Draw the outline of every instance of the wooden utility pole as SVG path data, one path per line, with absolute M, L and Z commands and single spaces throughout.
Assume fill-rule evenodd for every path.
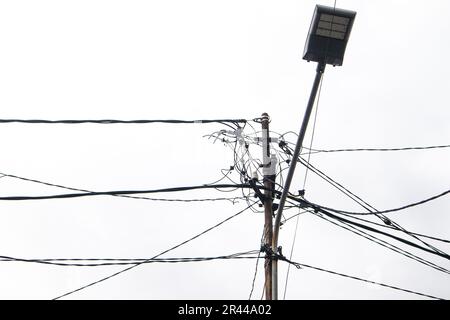
M 273 195 L 275 175 L 275 168 L 274 157 L 271 157 L 270 150 L 269 120 L 268 113 L 263 113 L 261 122 L 262 126 L 262 135 L 263 157 L 263 174 L 264 176 L 263 181 L 265 189 L 264 194 L 264 216 L 265 220 L 263 241 L 264 245 L 272 247 L 273 225 L 272 221 L 273 217 Z M 265 294 L 266 300 L 272 300 L 272 261 L 269 255 L 267 255 L 265 261 Z

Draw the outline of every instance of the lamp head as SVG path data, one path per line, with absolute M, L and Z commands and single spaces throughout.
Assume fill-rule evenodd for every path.
M 330 64 L 334 66 L 342 66 L 344 54 L 356 14 L 356 12 L 352 11 L 319 5 L 316 5 L 306 42 L 303 58 L 308 61 L 315 61 L 326 64 Z

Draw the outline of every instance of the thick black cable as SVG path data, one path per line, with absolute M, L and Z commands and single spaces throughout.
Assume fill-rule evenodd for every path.
M 350 275 L 337 272 L 317 267 L 314 266 L 301 263 L 294 263 L 302 267 L 316 270 L 332 274 L 341 276 L 347 278 L 377 285 L 385 287 L 392 289 L 401 291 L 409 293 L 426 297 L 439 300 L 445 300 L 445 299 L 435 296 L 427 294 L 422 293 L 415 291 L 395 286 L 373 281 Z
M 111 194 L 111 196 L 143 200 L 157 201 L 168 202 L 197 202 L 220 201 L 224 201 L 226 200 L 232 202 L 233 204 L 238 200 L 242 200 L 246 198 L 242 197 L 228 197 L 206 198 L 182 199 L 160 198 L 153 198 L 142 196 L 136 196 L 115 194 Z M 90 193 L 95 192 L 90 190 L 71 187 L 61 185 L 42 181 L 9 174 L 0 173 L 2 175 L 0 178 L 5 177 L 10 177 L 16 179 L 25 181 L 59 188 L 67 190 L 85 192 Z
M 360 218 L 356 216 L 346 215 L 344 215 L 348 218 L 354 219 L 367 223 L 371 224 L 388 229 L 393 230 L 391 231 L 405 232 L 392 226 L 384 224 L 378 223 Z M 408 231 L 409 234 L 412 234 L 416 236 L 427 238 L 433 240 L 442 242 L 446 243 L 450 243 L 450 240 L 435 237 L 427 235 L 420 233 Z M 284 224 L 288 221 L 308 211 L 305 210 L 291 216 L 282 222 Z
M 375 215 L 378 218 L 384 223 L 388 223 L 392 225 L 396 229 L 403 232 L 413 238 L 419 241 L 427 246 L 437 252 L 442 252 L 441 250 L 426 242 L 421 239 L 398 224 L 381 213 L 375 208 L 355 194 L 346 188 L 341 184 L 337 182 L 324 173 L 318 169 L 314 167 L 309 163 L 304 163 L 305 160 L 299 157 L 299 161 L 304 165 L 310 167 L 313 172 L 336 188 L 365 209 L 370 213 Z
M 244 119 L 220 119 L 186 120 L 171 120 L 173 119 L 165 120 L 160 119 L 142 120 L 121 120 L 109 119 L 87 120 L 53 120 L 31 119 L 0 119 L 0 123 L 16 123 L 39 124 L 84 124 L 88 123 L 95 124 L 145 124 L 158 123 L 181 124 L 190 124 L 213 123 L 231 123 L 236 124 L 241 123 L 245 123 L 248 121 Z
M 396 252 L 408 258 L 432 268 L 447 274 L 450 274 L 450 271 L 441 266 L 437 265 L 432 262 L 420 257 L 393 244 L 376 237 L 375 236 L 365 232 L 350 224 L 340 221 L 344 225 L 341 225 L 334 221 L 330 218 L 326 218 L 319 213 L 311 212 L 316 216 L 326 221 L 355 234 L 395 252 Z
M 434 299 L 441 300 L 445 300 L 445 299 L 411 290 L 395 286 L 369 280 L 358 277 L 337 272 L 326 269 L 321 268 L 310 265 L 292 261 L 288 259 L 282 255 L 278 253 L 274 253 L 271 249 L 267 247 L 263 249 L 268 252 L 272 257 L 272 259 L 276 259 L 279 260 L 284 261 L 295 266 L 295 267 L 299 269 L 304 268 L 308 268 L 329 273 L 331 274 L 338 275 L 343 277 L 378 285 L 389 288 L 401 291 L 418 295 Z
M 162 255 L 167 253 L 184 245 L 188 243 L 210 231 L 218 227 L 228 221 L 236 217 L 244 212 L 256 203 L 255 201 L 254 203 L 242 210 L 223 220 L 209 228 L 198 234 L 166 250 L 165 250 L 149 259 L 155 259 Z M 145 261 L 143 261 L 121 270 L 110 275 L 106 277 L 100 279 L 78 288 L 56 297 L 53 300 L 59 299 L 74 293 L 80 291 L 97 284 L 110 279 L 130 270 L 145 263 Z
M 304 148 L 309 150 L 313 153 L 325 153 L 346 152 L 353 152 L 366 151 L 371 152 L 376 151 L 374 152 L 395 151 L 420 150 L 436 149 L 445 148 L 449 148 L 450 146 L 450 145 L 436 145 L 432 146 L 425 146 L 411 147 L 389 148 L 353 148 L 341 149 L 332 149 L 326 150 L 320 149 Z
M 380 211 L 366 213 L 368 212 L 353 212 L 335 209 L 320 205 L 312 203 L 313 202 L 308 202 L 310 205 L 314 207 L 323 209 L 337 213 L 341 213 L 353 215 L 372 215 L 396 212 L 403 210 L 423 204 L 435 200 L 444 196 L 450 193 L 450 189 L 439 194 L 423 200 L 410 204 L 397 208 Z
M 303 165 L 310 169 L 314 173 L 327 182 L 351 199 L 357 203 L 369 212 L 378 211 L 365 201 L 345 187 L 340 183 L 333 179 L 322 171 L 317 168 L 310 163 L 305 161 L 305 159 L 299 157 L 298 161 Z
M 370 213 L 367 214 L 373 214 L 385 223 L 391 224 L 393 226 L 391 228 L 396 230 L 401 231 L 419 241 L 432 249 L 437 252 L 443 252 L 419 238 L 420 234 L 415 234 L 409 231 L 402 227 L 391 219 L 388 218 L 375 208 L 355 194 L 333 179 L 321 171 L 305 161 L 303 158 L 299 157 L 299 162 L 305 166 L 310 167 L 311 171 L 313 172 L 336 188 L 365 209 Z M 428 235 L 424 237 L 429 237 Z M 446 240 L 442 241 L 446 242 Z
M 358 220 L 367 223 L 371 224 L 388 229 L 395 231 L 399 231 L 404 232 L 402 231 L 397 228 L 390 225 L 389 225 L 378 223 L 364 219 L 358 217 L 356 216 L 348 215 L 344 215 L 349 218 Z M 425 238 L 446 243 L 450 243 L 450 240 L 446 239 L 439 238 L 427 235 L 420 233 L 408 231 L 408 233 L 417 236 Z M 288 220 L 294 217 L 291 217 L 286 220 Z
M 319 210 L 319 212 L 327 216 L 336 220 L 362 228 L 373 232 L 378 233 L 391 238 L 408 245 L 427 252 L 444 258 L 450 260 L 450 255 L 432 250 L 421 246 L 408 240 L 404 239 L 388 233 L 369 226 L 340 217 L 333 214 L 324 210 Z
M 313 210 L 308 209 L 303 212 L 309 212 L 318 217 L 339 227 L 347 230 L 357 235 L 365 238 L 375 243 L 400 254 L 415 261 L 437 270 L 445 273 L 450 274 L 450 271 L 429 261 L 414 254 L 398 247 L 393 244 L 376 237 L 357 228 L 356 226 L 337 220 L 346 226 L 341 225 L 334 221 L 335 219 L 329 217 L 325 218 L 319 210 Z M 292 203 L 292 201 L 289 202 Z
M 420 293 L 420 292 L 402 288 L 395 286 L 383 283 L 365 279 L 350 275 L 338 272 L 325 269 L 309 265 L 302 263 L 298 263 L 301 267 L 306 268 L 312 269 L 325 272 L 343 277 L 351 279 L 365 282 L 378 285 L 384 287 L 409 293 L 429 298 L 440 300 L 445 300 L 445 299 L 424 293 Z
M 203 185 L 179 187 L 145 190 L 124 190 L 112 191 L 94 192 L 74 193 L 40 196 L 8 196 L 0 197 L 0 200 L 7 201 L 43 200 L 56 199 L 76 198 L 89 196 L 112 195 L 148 194 L 153 193 L 178 192 L 191 190 L 216 188 L 253 188 L 248 184 L 218 184 L 216 185 Z M 335 209 L 313 203 L 303 199 L 299 201 L 313 208 L 319 208 L 338 213 L 358 215 L 370 215 L 386 213 L 399 211 L 426 203 L 444 196 L 450 193 L 450 190 L 447 191 L 424 200 L 404 206 L 398 208 L 374 212 L 353 212 Z M 258 186 L 259 189 L 264 189 L 264 186 Z M 294 197 L 298 201 L 300 200 Z
M 386 236 L 390 237 L 407 244 L 412 246 L 448 259 L 449 255 L 439 250 L 437 251 L 422 247 L 416 244 L 409 241 L 381 231 L 374 229 L 377 231 L 371 230 L 372 231 L 380 233 Z M 327 215 L 333 218 L 336 217 L 340 222 L 345 223 L 344 220 L 346 221 L 348 220 L 336 216 L 322 209 L 316 207 L 314 210 L 314 214 L 319 212 L 323 214 Z M 419 259 L 423 261 L 418 261 L 430 266 L 431 262 L 418 257 L 408 252 L 408 254 L 415 258 L 411 258 L 415 260 Z M 450 273 L 449 271 L 441 267 L 437 268 L 437 266 L 432 266 L 434 268 L 447 273 Z M 300 207 L 304 209 L 304 205 L 300 199 L 296 199 L 291 197 L 291 200 L 300 201 Z M 399 248 L 389 243 L 389 245 L 398 249 Z M 351 224 L 354 225 L 353 221 L 347 221 Z M 366 229 L 371 227 L 364 226 L 365 230 Z M 376 238 L 379 240 L 384 242 L 383 240 Z M 405 250 L 399 249 L 403 251 Z M 422 262 L 424 261 L 428 263 Z
M 245 252 L 211 257 L 167 258 L 146 259 L 138 258 L 117 259 L 105 258 L 103 259 L 63 258 L 28 259 L 5 256 L 0 256 L 0 261 L 5 262 L 22 262 L 43 264 L 68 267 L 88 267 L 109 266 L 132 265 L 139 263 L 147 264 L 152 263 L 173 263 L 196 262 L 210 261 L 215 260 L 238 259 L 257 259 L 257 257 L 250 255 L 259 253 L 259 250 Z M 81 261 L 77 263 L 73 263 L 73 261 Z M 100 261 L 96 263 L 92 263 L 92 261 Z
M 116 195 L 145 194 L 154 193 L 165 193 L 185 191 L 202 189 L 231 188 L 251 188 L 251 186 L 247 184 L 219 184 L 215 185 L 202 185 L 192 186 L 178 187 L 157 189 L 147 190 L 124 190 L 112 191 L 94 192 L 72 193 L 51 195 L 41 196 L 10 196 L 0 197 L 0 200 L 9 201 L 16 201 L 39 200 L 62 199 L 84 197 L 90 196 L 94 196 L 109 195 L 107 196 Z

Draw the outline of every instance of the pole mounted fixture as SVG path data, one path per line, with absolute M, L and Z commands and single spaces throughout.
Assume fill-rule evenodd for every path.
M 306 61 L 312 61 L 321 62 L 335 66 L 342 66 L 343 59 L 347 44 L 356 14 L 356 12 L 347 10 L 339 9 L 331 7 L 316 5 L 306 42 L 303 57 Z
M 273 252 L 278 253 L 278 238 L 282 214 L 300 153 L 310 117 L 326 64 L 330 64 L 334 66 L 341 66 L 356 12 L 329 7 L 316 5 L 305 47 L 303 59 L 318 62 L 316 74 L 299 134 L 283 189 L 280 199 L 277 213 L 275 218 L 272 241 L 272 248 Z M 278 266 L 277 259 L 272 259 L 272 299 L 277 301 L 278 295 Z

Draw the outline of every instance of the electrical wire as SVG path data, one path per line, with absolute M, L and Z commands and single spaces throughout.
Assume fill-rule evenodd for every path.
M 445 300 L 445 299 L 435 296 L 427 294 L 421 293 L 420 292 L 402 288 L 397 286 L 390 285 L 383 283 L 365 279 L 351 275 L 345 274 L 338 272 L 306 264 L 300 263 L 294 263 L 301 267 L 312 269 L 336 275 L 347 278 L 377 285 L 404 292 L 405 292 L 421 296 L 439 300 Z
M 149 259 L 155 259 L 188 243 L 196 239 L 210 231 L 220 226 L 226 222 L 238 216 L 247 210 L 257 202 L 254 202 L 253 204 L 236 213 L 214 225 L 186 240 L 181 242 L 178 244 L 165 250 L 154 256 Z M 92 286 L 110 279 L 139 266 L 145 263 L 146 259 L 145 261 L 139 262 L 131 266 L 114 273 L 108 276 L 102 278 L 98 280 L 58 296 L 53 299 L 54 301 L 80 291 Z
M 389 229 L 395 231 L 402 231 L 392 226 L 384 224 L 377 223 L 375 222 L 360 218 L 356 216 L 348 215 L 344 215 L 349 218 L 358 220 L 367 223 L 375 225 L 381 227 Z M 442 242 L 446 243 L 450 243 L 450 240 L 446 239 L 439 238 L 419 233 L 409 231 L 409 233 L 417 236 L 427 238 L 433 240 Z M 293 217 L 290 217 L 288 220 Z
M 444 196 L 445 196 L 450 193 L 450 189 L 439 194 L 423 200 L 416 202 L 400 207 L 397 208 L 380 211 L 366 213 L 368 212 L 354 212 L 335 209 L 320 205 L 312 203 L 313 202 L 308 202 L 311 206 L 327 210 L 338 213 L 341 213 L 353 215 L 368 215 L 381 214 L 401 211 L 410 208 L 427 203 L 428 202 L 435 200 Z
M 0 119 L 0 123 L 15 123 L 38 124 L 84 124 L 88 123 L 95 124 L 143 124 L 158 123 L 181 124 L 191 124 L 214 123 L 222 123 L 220 124 L 230 123 L 234 124 L 245 123 L 248 121 L 244 119 L 218 119 L 210 120 L 212 119 L 194 120 L 163 120 L 159 119 L 145 120 L 116 120 L 112 119 L 86 120 L 52 120 L 30 119 Z
M 256 279 L 258 270 L 259 261 L 261 253 L 261 250 L 258 250 L 258 254 L 256 262 L 255 270 L 252 282 L 251 289 L 248 300 L 251 300 L 254 289 Z M 264 229 L 260 240 L 260 246 L 262 246 L 264 237 Z
M 0 261 L 5 262 L 22 262 L 43 264 L 68 267 L 87 267 L 110 266 L 133 265 L 140 263 L 144 264 L 153 263 L 174 263 L 195 262 L 199 262 L 216 260 L 239 259 L 255 259 L 259 258 L 251 255 L 258 254 L 260 250 L 247 251 L 249 252 L 236 253 L 228 255 L 215 256 L 211 257 L 200 257 L 178 258 L 158 258 L 154 259 L 130 258 L 115 259 L 109 258 L 98 259 L 86 258 L 59 258 L 31 259 L 17 258 L 6 256 L 0 256 Z M 79 261 L 79 263 L 72 263 L 75 261 Z M 97 261 L 97 263 L 92 263 L 92 261 Z
M 95 192 L 73 193 L 51 195 L 39 196 L 8 196 L 0 197 L 0 200 L 9 201 L 17 201 L 40 200 L 61 199 L 74 198 L 85 197 L 89 196 L 114 195 L 146 194 L 151 193 L 157 193 L 176 192 L 194 190 L 202 189 L 223 188 L 251 188 L 251 186 L 247 184 L 218 184 L 216 185 L 202 185 L 192 186 L 178 187 L 157 189 L 147 190 L 125 190 L 111 191 Z
M 327 149 L 329 150 L 320 149 L 304 148 L 311 151 L 310 153 L 325 153 L 348 152 L 358 152 L 362 151 L 373 152 L 398 151 L 421 150 L 437 149 L 446 148 L 450 148 L 450 145 L 435 145 L 431 146 L 421 146 L 411 147 L 389 148 L 361 148 L 333 149 Z
M 372 227 L 367 226 L 363 224 L 352 221 L 349 220 L 341 217 L 339 217 L 324 210 L 320 210 L 320 213 L 324 214 L 333 219 L 338 220 L 345 223 L 377 233 L 378 233 L 391 238 L 408 245 L 416 248 L 444 258 L 450 260 L 450 255 L 447 254 L 439 251 L 437 252 L 433 250 L 423 247 L 405 239 L 396 236 L 377 229 Z
M 443 253 L 442 251 L 419 238 L 414 234 L 410 232 L 391 219 L 388 218 L 375 208 L 359 197 L 346 188 L 341 184 L 337 182 L 321 171 L 314 167 L 308 162 L 306 162 L 303 158 L 299 157 L 299 161 L 305 166 L 310 169 L 320 177 L 329 183 L 337 189 L 342 192 L 365 209 L 370 213 L 368 214 L 373 214 L 385 223 L 391 224 L 396 229 L 403 232 L 424 244 L 435 251 L 439 253 Z
M 398 230 L 403 232 L 408 235 L 424 244 L 435 251 L 443 253 L 439 249 L 428 243 L 419 238 L 392 220 L 388 218 L 375 208 L 361 198 L 327 175 L 307 162 L 302 158 L 300 156 L 299 160 L 304 166 L 311 167 L 311 171 L 312 171 L 320 177 L 329 183 L 334 187 L 343 193 L 362 207 L 385 223 L 389 223 Z
M 380 241 L 388 245 L 389 246 L 397 248 L 395 249 L 389 248 L 395 251 L 401 250 L 403 254 L 407 253 L 406 255 L 415 260 L 420 260 L 419 262 L 423 263 L 427 265 L 431 266 L 436 269 L 450 274 L 450 271 L 449 271 L 441 267 L 437 266 L 430 262 L 426 260 L 416 256 L 380 239 L 376 238 Z M 407 244 L 412 244 L 412 246 L 448 259 L 448 254 L 441 251 L 435 252 L 437 251 L 427 249 L 422 247 L 407 240 L 382 232 L 377 232 L 391 237 L 397 240 Z M 321 213 L 330 216 L 334 218 L 336 216 L 322 209 L 316 207 L 314 210 L 314 214 Z M 305 204 L 302 204 L 300 199 L 296 199 L 291 197 L 291 200 L 300 201 L 300 207 L 303 208 Z M 337 217 L 339 221 L 345 223 L 340 217 Z M 353 223 L 350 220 L 349 223 Z M 318 216 L 323 218 L 321 215 Z M 347 221 L 346 219 L 343 220 Z M 387 245 L 382 245 L 385 246 Z
M 421 293 L 417 291 L 410 290 L 395 286 L 369 280 L 354 276 L 333 271 L 327 269 L 321 268 L 306 264 L 292 261 L 288 259 L 282 255 L 278 253 L 274 253 L 269 246 L 269 248 L 264 249 L 269 252 L 273 260 L 274 259 L 281 260 L 293 265 L 299 269 L 304 268 L 308 268 L 329 273 L 347 278 L 351 278 L 352 279 L 382 286 L 401 291 L 431 298 L 441 300 L 446 300 L 432 295 Z
M 153 198 L 141 196 L 135 196 L 119 194 L 109 194 L 112 196 L 127 198 L 145 200 L 155 201 L 172 202 L 196 202 L 219 201 L 224 201 L 226 200 L 232 202 L 233 204 L 237 202 L 237 200 L 244 200 L 244 197 L 226 197 L 208 198 L 186 199 L 157 198 Z M 83 189 L 65 186 L 57 184 L 42 181 L 4 173 L 0 173 L 4 177 L 8 177 L 29 182 L 55 187 L 67 190 L 84 192 L 89 193 L 93 193 L 94 191 Z M 207 185 L 212 185 L 211 183 Z
M 310 211 L 312 213 L 316 216 L 337 226 L 369 240 L 388 249 L 398 253 L 406 257 L 439 271 L 443 272 L 450 275 L 450 271 L 429 261 L 414 254 L 398 247 L 392 244 L 374 236 L 363 231 L 359 229 L 352 225 L 340 222 L 345 225 L 341 225 L 333 220 L 328 219 L 317 213 Z

